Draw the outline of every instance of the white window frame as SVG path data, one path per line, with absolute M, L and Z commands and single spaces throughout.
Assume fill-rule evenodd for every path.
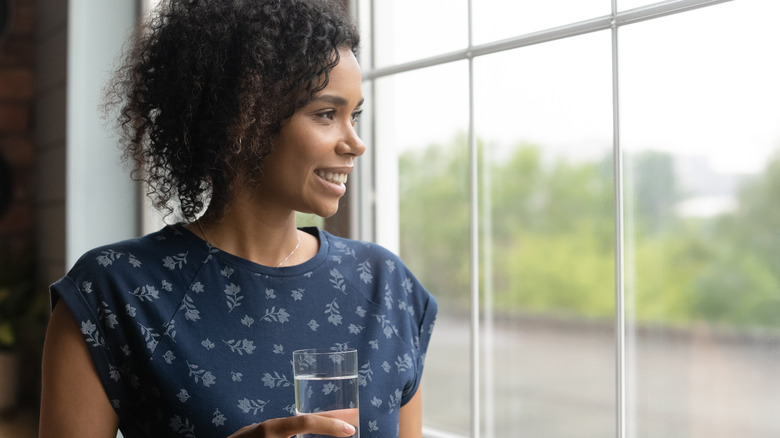
M 377 104 L 373 91 L 373 82 L 377 79 L 458 61 L 467 61 L 469 68 L 469 121 L 468 125 L 470 232 L 470 366 L 470 437 L 481 438 L 480 403 L 480 334 L 479 233 L 478 165 L 474 116 L 474 98 L 473 67 L 475 58 L 523 47 L 610 29 L 612 40 L 612 69 L 613 155 L 615 182 L 614 190 L 615 258 L 615 363 L 616 411 L 615 437 L 627 438 L 626 338 L 627 330 L 625 308 L 624 257 L 623 154 L 620 141 L 620 105 L 618 81 L 618 31 L 623 26 L 727 2 L 733 0 L 668 0 L 622 11 L 618 10 L 618 0 L 611 0 L 611 14 L 544 30 L 520 35 L 507 39 L 475 45 L 472 41 L 472 3 L 479 0 L 468 0 L 469 19 L 468 46 L 462 49 L 408 62 L 374 68 L 371 30 L 374 23 L 360 23 L 360 20 L 374 20 L 372 12 L 360 10 L 361 4 L 358 0 L 351 0 L 350 5 L 354 18 L 369 32 L 362 37 L 369 42 L 363 46 L 360 60 L 363 71 L 364 93 L 367 97 L 360 133 L 366 144 L 376 145 L 373 115 Z M 353 237 L 378 242 L 396 251 L 398 215 L 397 193 L 384 187 L 386 183 L 377 184 L 377 168 L 388 164 L 381 159 L 382 151 L 374 151 L 369 147 L 357 170 L 357 184 L 350 196 L 357 207 L 351 210 L 351 223 L 356 225 L 352 231 Z M 452 438 L 458 436 L 424 427 L 424 436 L 432 438 Z M 370 0 L 370 6 L 378 0 Z

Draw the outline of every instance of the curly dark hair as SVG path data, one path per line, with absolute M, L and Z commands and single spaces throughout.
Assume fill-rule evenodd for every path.
M 153 205 L 168 215 L 179 211 L 185 220 L 192 221 L 208 206 L 210 214 L 223 215 L 239 177 L 244 183 L 254 181 L 261 175 L 263 163 L 283 122 L 328 84 L 328 74 L 339 61 L 339 50 L 358 51 L 359 35 L 342 4 L 328 0 L 163 0 L 158 14 L 137 29 L 115 78 L 106 90 L 106 110 L 120 108 L 118 121 L 125 161 L 132 162 L 132 178 L 146 182 Z

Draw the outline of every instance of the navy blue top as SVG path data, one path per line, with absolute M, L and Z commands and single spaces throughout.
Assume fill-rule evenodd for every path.
M 340 238 L 315 228 L 304 229 L 319 238 L 320 249 L 314 258 L 297 266 L 273 268 L 257 264 L 214 248 L 181 225 L 166 227 L 150 235 L 97 248 L 85 254 L 66 276 L 51 286 L 52 302 L 62 301 L 69 307 L 87 342 L 93 362 L 107 394 L 120 419 L 120 429 L 126 438 L 155 436 L 224 437 L 249 424 L 294 414 L 294 389 L 291 363 L 293 350 L 307 348 L 358 349 L 360 389 L 360 432 L 362 438 L 398 436 L 398 409 L 414 396 L 420 381 L 425 356 L 437 312 L 436 302 L 397 257 L 379 245 Z

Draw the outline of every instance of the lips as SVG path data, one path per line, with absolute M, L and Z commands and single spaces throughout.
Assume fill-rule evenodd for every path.
M 348 178 L 348 173 L 339 173 L 326 171 L 317 169 L 313 172 L 321 178 L 327 181 L 338 185 L 346 183 Z

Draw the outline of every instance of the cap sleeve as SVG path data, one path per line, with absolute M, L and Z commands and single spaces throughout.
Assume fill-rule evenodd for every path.
M 79 274 L 83 265 L 83 259 L 74 268 L 70 273 L 50 286 L 50 296 L 52 309 L 57 305 L 66 305 L 70 311 L 87 345 L 90 356 L 107 396 L 115 410 L 119 413 L 122 406 L 126 404 L 127 395 L 122 384 L 119 370 L 124 366 L 121 362 L 121 352 L 113 351 L 111 345 L 120 345 L 113 338 L 122 338 L 121 334 L 116 332 L 121 330 L 117 316 L 118 310 L 112 307 L 111 300 L 104 299 L 103 291 L 100 285 Z
M 416 359 L 415 363 L 416 371 L 413 379 L 404 388 L 401 405 L 405 405 L 416 393 L 421 381 L 427 352 L 435 324 L 438 308 L 435 298 L 416 278 L 405 266 L 402 271 L 405 277 L 403 280 L 404 286 L 408 291 L 407 298 L 408 304 L 418 311 L 411 315 L 414 326 L 412 343 Z

